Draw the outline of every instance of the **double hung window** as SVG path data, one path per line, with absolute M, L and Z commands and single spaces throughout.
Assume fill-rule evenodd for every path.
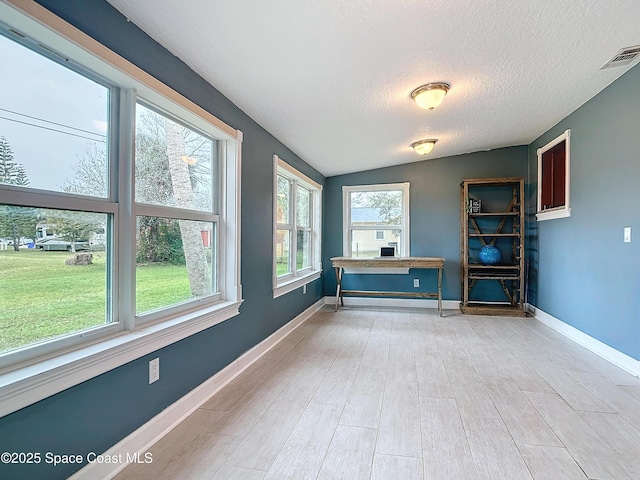
M 395 247 L 396 256 L 410 256 L 409 237 L 409 182 L 405 183 L 351 186 L 343 186 L 343 255 L 352 257 L 371 258 L 379 256 L 381 247 Z
M 321 196 L 322 186 L 295 169 L 276 156 L 274 156 L 274 265 L 274 296 L 279 296 L 320 277 L 321 268 L 320 261 L 321 219 Z
M 219 194 L 218 173 L 219 141 L 141 103 L 136 104 L 135 194 L 136 230 L 136 314 L 141 315 L 195 298 L 220 297 L 217 291 L 216 256 Z
M 5 26 L 0 37 L 0 52 L 7 70 L 21 75 L 1 75 L 0 88 L 4 93 L 0 119 L 0 237 L 3 244 L 0 257 L 0 359 L 9 361 L 13 353 L 20 357 L 54 345 L 55 338 L 65 345 L 89 331 L 95 334 L 111 332 L 118 322 L 110 297 L 116 280 L 113 241 L 118 214 L 118 201 L 111 191 L 113 182 L 109 175 L 113 170 L 110 158 L 114 151 L 114 116 L 119 93 L 116 86 L 96 74 L 62 65 L 56 56 Z M 75 253 L 78 259 L 83 258 L 86 265 L 67 265 Z

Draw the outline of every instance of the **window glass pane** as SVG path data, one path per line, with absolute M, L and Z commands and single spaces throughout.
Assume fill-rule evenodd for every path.
M 214 184 L 218 150 L 217 142 L 198 133 L 138 103 L 136 111 L 135 202 L 212 212 L 218 206 L 214 204 Z
M 566 167 L 565 158 L 565 152 L 563 148 L 554 155 L 553 170 L 552 177 L 553 175 L 553 207 L 565 206 L 565 165 Z
M 107 280 L 108 250 L 105 241 L 108 216 L 104 214 L 52 210 L 0 205 L 0 352 L 6 351 L 102 325 L 107 322 Z
M 353 225 L 401 225 L 402 205 L 402 201 L 403 195 L 402 191 L 373 191 L 371 192 L 351 192 L 351 221 Z
M 1 153 L 0 182 L 60 192 L 78 193 L 101 197 L 107 197 L 107 148 L 109 97 L 109 89 L 31 50 L 0 35 L 0 56 L 3 60 L 3 71 L 15 73 L 0 75 L 0 91 L 4 92 L 0 106 L 0 129 Z
M 137 221 L 136 256 L 136 313 L 140 314 L 177 304 L 191 299 L 212 294 L 216 285 L 212 285 L 212 258 L 216 255 L 213 251 L 214 226 L 212 223 L 145 216 L 138 216 Z
M 307 227 L 311 227 L 310 216 L 311 194 L 310 190 L 300 186 L 298 186 L 297 191 L 296 209 L 297 219 L 297 226 Z
M 542 211 L 553 207 L 553 178 L 552 174 L 553 170 L 553 150 L 544 153 L 542 156 L 541 188 L 541 197 Z
M 279 276 L 290 273 L 291 269 L 289 261 L 290 256 L 291 234 L 290 230 L 277 230 L 276 235 L 276 275 Z
M 299 270 L 310 267 L 311 265 L 311 232 L 307 230 L 306 231 L 298 230 L 297 233 L 297 246 L 296 265 L 296 269 Z
M 277 223 L 285 224 L 289 224 L 289 207 L 290 187 L 291 181 L 284 177 L 279 175 L 277 177 Z
M 403 255 L 399 250 L 401 243 L 401 230 L 388 230 L 384 231 L 384 239 L 379 239 L 376 230 L 360 230 L 354 229 L 352 232 L 351 245 L 352 249 L 351 256 L 365 258 L 371 258 L 379 256 L 381 247 L 385 247 L 392 246 L 396 247 L 396 256 Z

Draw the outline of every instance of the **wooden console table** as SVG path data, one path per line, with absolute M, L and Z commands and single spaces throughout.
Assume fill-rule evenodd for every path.
M 438 257 L 408 257 L 398 258 L 394 257 L 382 258 L 364 258 L 342 257 L 333 257 L 331 260 L 336 273 L 337 283 L 335 311 L 338 311 L 339 303 L 344 306 L 343 295 L 349 295 L 387 297 L 435 298 L 438 298 L 438 311 L 442 317 L 442 275 L 445 259 Z M 342 290 L 342 279 L 345 268 L 393 268 L 438 269 L 438 283 L 437 292 L 400 292 L 380 291 Z

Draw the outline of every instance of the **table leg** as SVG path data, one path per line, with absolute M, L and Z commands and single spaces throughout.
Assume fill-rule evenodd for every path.
M 441 318 L 442 316 L 442 268 L 438 268 L 438 308 L 440 316 Z
M 335 311 L 337 311 L 339 307 L 339 303 L 342 299 L 341 285 L 342 271 L 342 267 L 335 267 L 336 276 L 337 282 L 336 296 Z M 342 305 L 344 305 L 343 303 L 342 301 Z

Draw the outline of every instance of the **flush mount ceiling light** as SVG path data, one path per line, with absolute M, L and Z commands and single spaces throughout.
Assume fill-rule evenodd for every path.
M 429 83 L 414 90 L 411 94 L 411 98 L 421 107 L 425 109 L 432 110 L 436 107 L 441 104 L 450 87 L 450 85 L 446 83 Z
M 418 154 L 422 155 L 426 155 L 432 151 L 437 140 L 435 139 L 425 139 L 414 142 L 410 145 Z

